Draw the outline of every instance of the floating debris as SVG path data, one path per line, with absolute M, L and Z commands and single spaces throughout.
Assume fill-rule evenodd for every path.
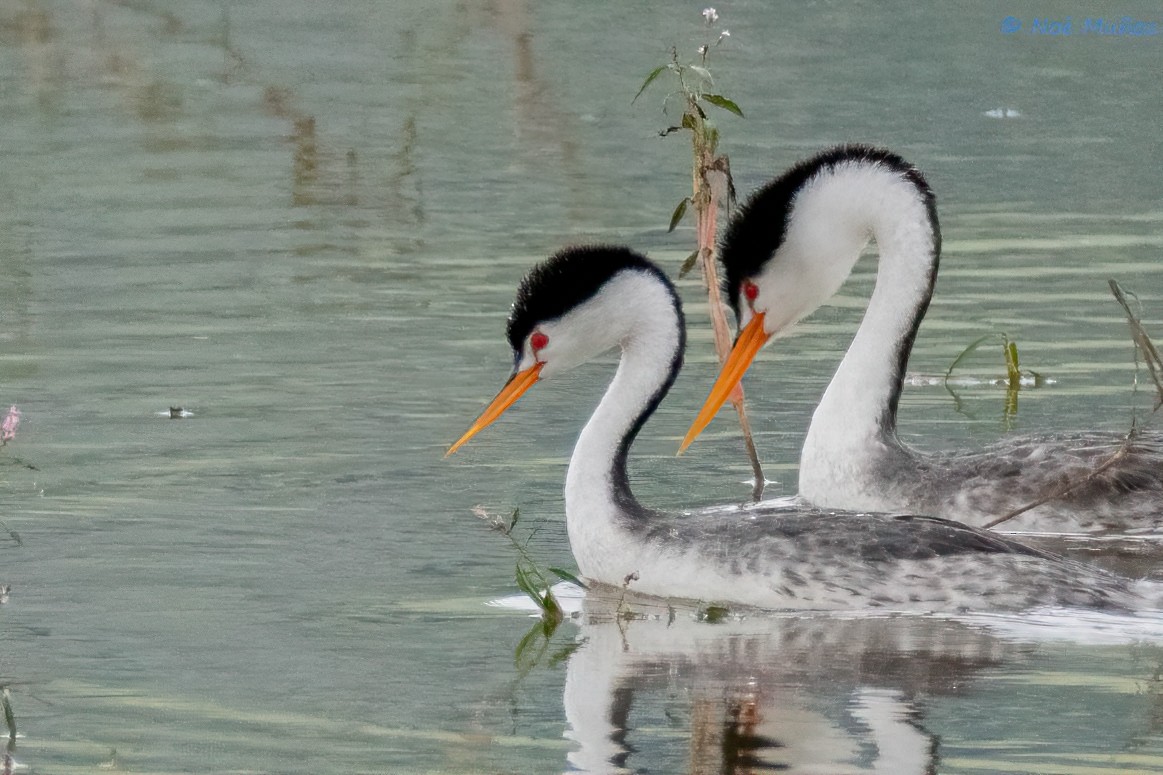
M 187 410 L 181 407 L 177 407 L 171 406 L 168 411 L 158 412 L 157 415 L 171 419 L 183 419 L 195 416 L 193 412 Z
M 1023 114 L 1019 111 L 1012 108 L 1000 107 L 985 111 L 983 115 L 991 118 L 1008 119 L 1021 118 Z
M 1009 386 L 1008 378 L 954 377 L 946 377 L 941 375 L 907 374 L 903 380 L 903 384 L 912 387 L 923 387 L 950 386 L 954 387 Z M 1021 387 L 1039 387 L 1058 384 L 1056 379 L 1024 373 L 1020 378 L 1019 383 Z

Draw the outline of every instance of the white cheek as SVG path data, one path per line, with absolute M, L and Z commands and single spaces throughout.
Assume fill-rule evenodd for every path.
M 557 362 L 551 360 L 546 362 L 539 374 L 539 379 L 545 379 L 552 378 L 564 370 Z
M 754 304 L 754 311 L 764 313 L 764 332 L 770 336 L 782 336 L 808 311 L 804 306 L 804 300 L 797 292 L 796 285 L 783 272 L 769 274 L 760 285 L 760 292 Z
M 568 370 L 576 365 L 569 355 L 570 349 L 570 343 L 560 336 L 555 340 L 551 339 L 550 343 L 538 351 L 536 360 L 544 364 L 540 373 L 540 378 L 545 379 Z

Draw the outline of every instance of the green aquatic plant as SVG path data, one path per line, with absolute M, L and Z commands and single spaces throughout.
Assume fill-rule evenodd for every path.
M 972 342 L 956 356 L 947 369 L 943 379 L 943 385 L 954 399 L 955 408 L 958 412 L 962 411 L 961 398 L 950 383 L 954 371 L 970 356 L 986 343 L 1000 339 L 1004 364 L 1006 369 L 1006 376 L 994 383 L 1003 385 L 1006 389 L 1006 396 L 1003 411 L 1003 424 L 1008 431 L 1016 417 L 1018 409 L 1018 394 L 1023 387 L 1042 387 L 1045 383 L 1045 378 L 1039 372 L 1021 367 L 1017 343 L 1003 332 L 982 335 Z M 1022 381 L 1028 377 L 1029 383 Z
M 520 520 L 520 508 L 515 508 L 507 519 L 491 514 L 479 505 L 473 508 L 473 514 L 486 523 L 490 529 L 505 536 L 518 554 L 515 573 L 517 587 L 532 600 L 540 612 L 542 620 L 549 628 L 549 636 L 564 619 L 564 611 L 551 589 L 554 578 L 572 583 L 584 589 L 586 585 L 574 574 L 561 568 L 550 566 L 543 566 L 532 557 L 528 549 L 529 542 L 539 529 L 535 527 L 527 532 L 523 540 L 519 540 L 514 532 Z
M 585 589 L 587 585 L 574 574 L 559 567 L 543 566 L 534 559 L 529 551 L 528 544 L 539 528 L 532 527 L 521 540 L 514 533 L 520 521 L 520 509 L 515 507 L 507 518 L 491 514 L 480 505 L 473 508 L 473 514 L 487 524 L 490 529 L 506 537 L 518 555 L 515 571 L 515 580 L 518 587 L 537 607 L 540 613 L 538 620 L 522 638 L 514 649 L 514 664 L 521 679 L 538 666 L 554 667 L 566 661 L 583 642 L 572 642 L 553 649 L 554 637 L 565 618 L 564 610 L 551 590 L 554 579 L 567 581 Z
M 677 47 L 672 47 L 670 61 L 655 68 L 649 73 L 632 101 L 636 100 L 664 74 L 669 74 L 677 86 L 663 101 L 663 112 L 667 113 L 672 100 L 677 100 L 682 108 L 679 122 L 660 131 L 660 137 L 689 131 L 692 151 L 692 193 L 680 200 L 670 216 L 669 230 L 673 231 L 692 209 L 696 228 L 696 248 L 685 260 L 678 271 L 681 278 L 699 266 L 707 292 L 712 329 L 720 363 L 724 362 L 732 347 L 725 305 L 721 297 L 715 251 L 719 205 L 724 201 L 729 208 L 735 201 L 735 191 L 728 155 L 719 152 L 720 131 L 710 116 L 711 108 L 722 110 L 743 118 L 743 112 L 735 101 L 718 92 L 707 62 L 709 53 L 731 36 L 726 28 L 715 33 L 720 14 L 712 7 L 702 10 L 705 26 L 715 37 L 699 46 L 696 61 L 684 64 L 679 57 Z M 736 410 L 754 477 L 753 499 L 757 500 L 761 497 L 765 481 L 745 409 L 743 390 L 739 385 L 729 399 Z

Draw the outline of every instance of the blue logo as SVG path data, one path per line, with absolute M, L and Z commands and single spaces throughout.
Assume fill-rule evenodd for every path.
M 1028 27 L 1019 17 L 1007 16 L 1001 20 L 999 28 L 1002 34 L 1009 35 L 1024 31 L 1026 35 L 1067 37 L 1072 36 L 1090 36 L 1135 38 L 1159 36 L 1160 30 L 1160 22 L 1137 19 L 1129 16 L 1115 17 L 1080 17 L 1076 20 L 1072 15 L 1059 18 L 1046 16 L 1030 18 Z

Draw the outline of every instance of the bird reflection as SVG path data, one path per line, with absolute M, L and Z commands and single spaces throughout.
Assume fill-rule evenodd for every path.
M 624 610 L 590 594 L 580 620 L 582 645 L 569 659 L 563 699 L 570 737 L 577 746 L 567 757 L 572 768 L 586 773 L 643 772 L 670 758 L 681 771 L 704 775 L 739 775 L 770 772 L 887 773 L 906 775 L 936 772 L 939 740 L 925 728 L 924 697 L 961 692 L 981 670 L 1000 664 L 1004 643 L 980 629 L 946 620 L 911 616 L 851 617 L 828 615 L 770 617 L 708 624 L 676 610 L 653 618 L 626 618 Z M 674 743 L 686 738 L 686 751 Z

